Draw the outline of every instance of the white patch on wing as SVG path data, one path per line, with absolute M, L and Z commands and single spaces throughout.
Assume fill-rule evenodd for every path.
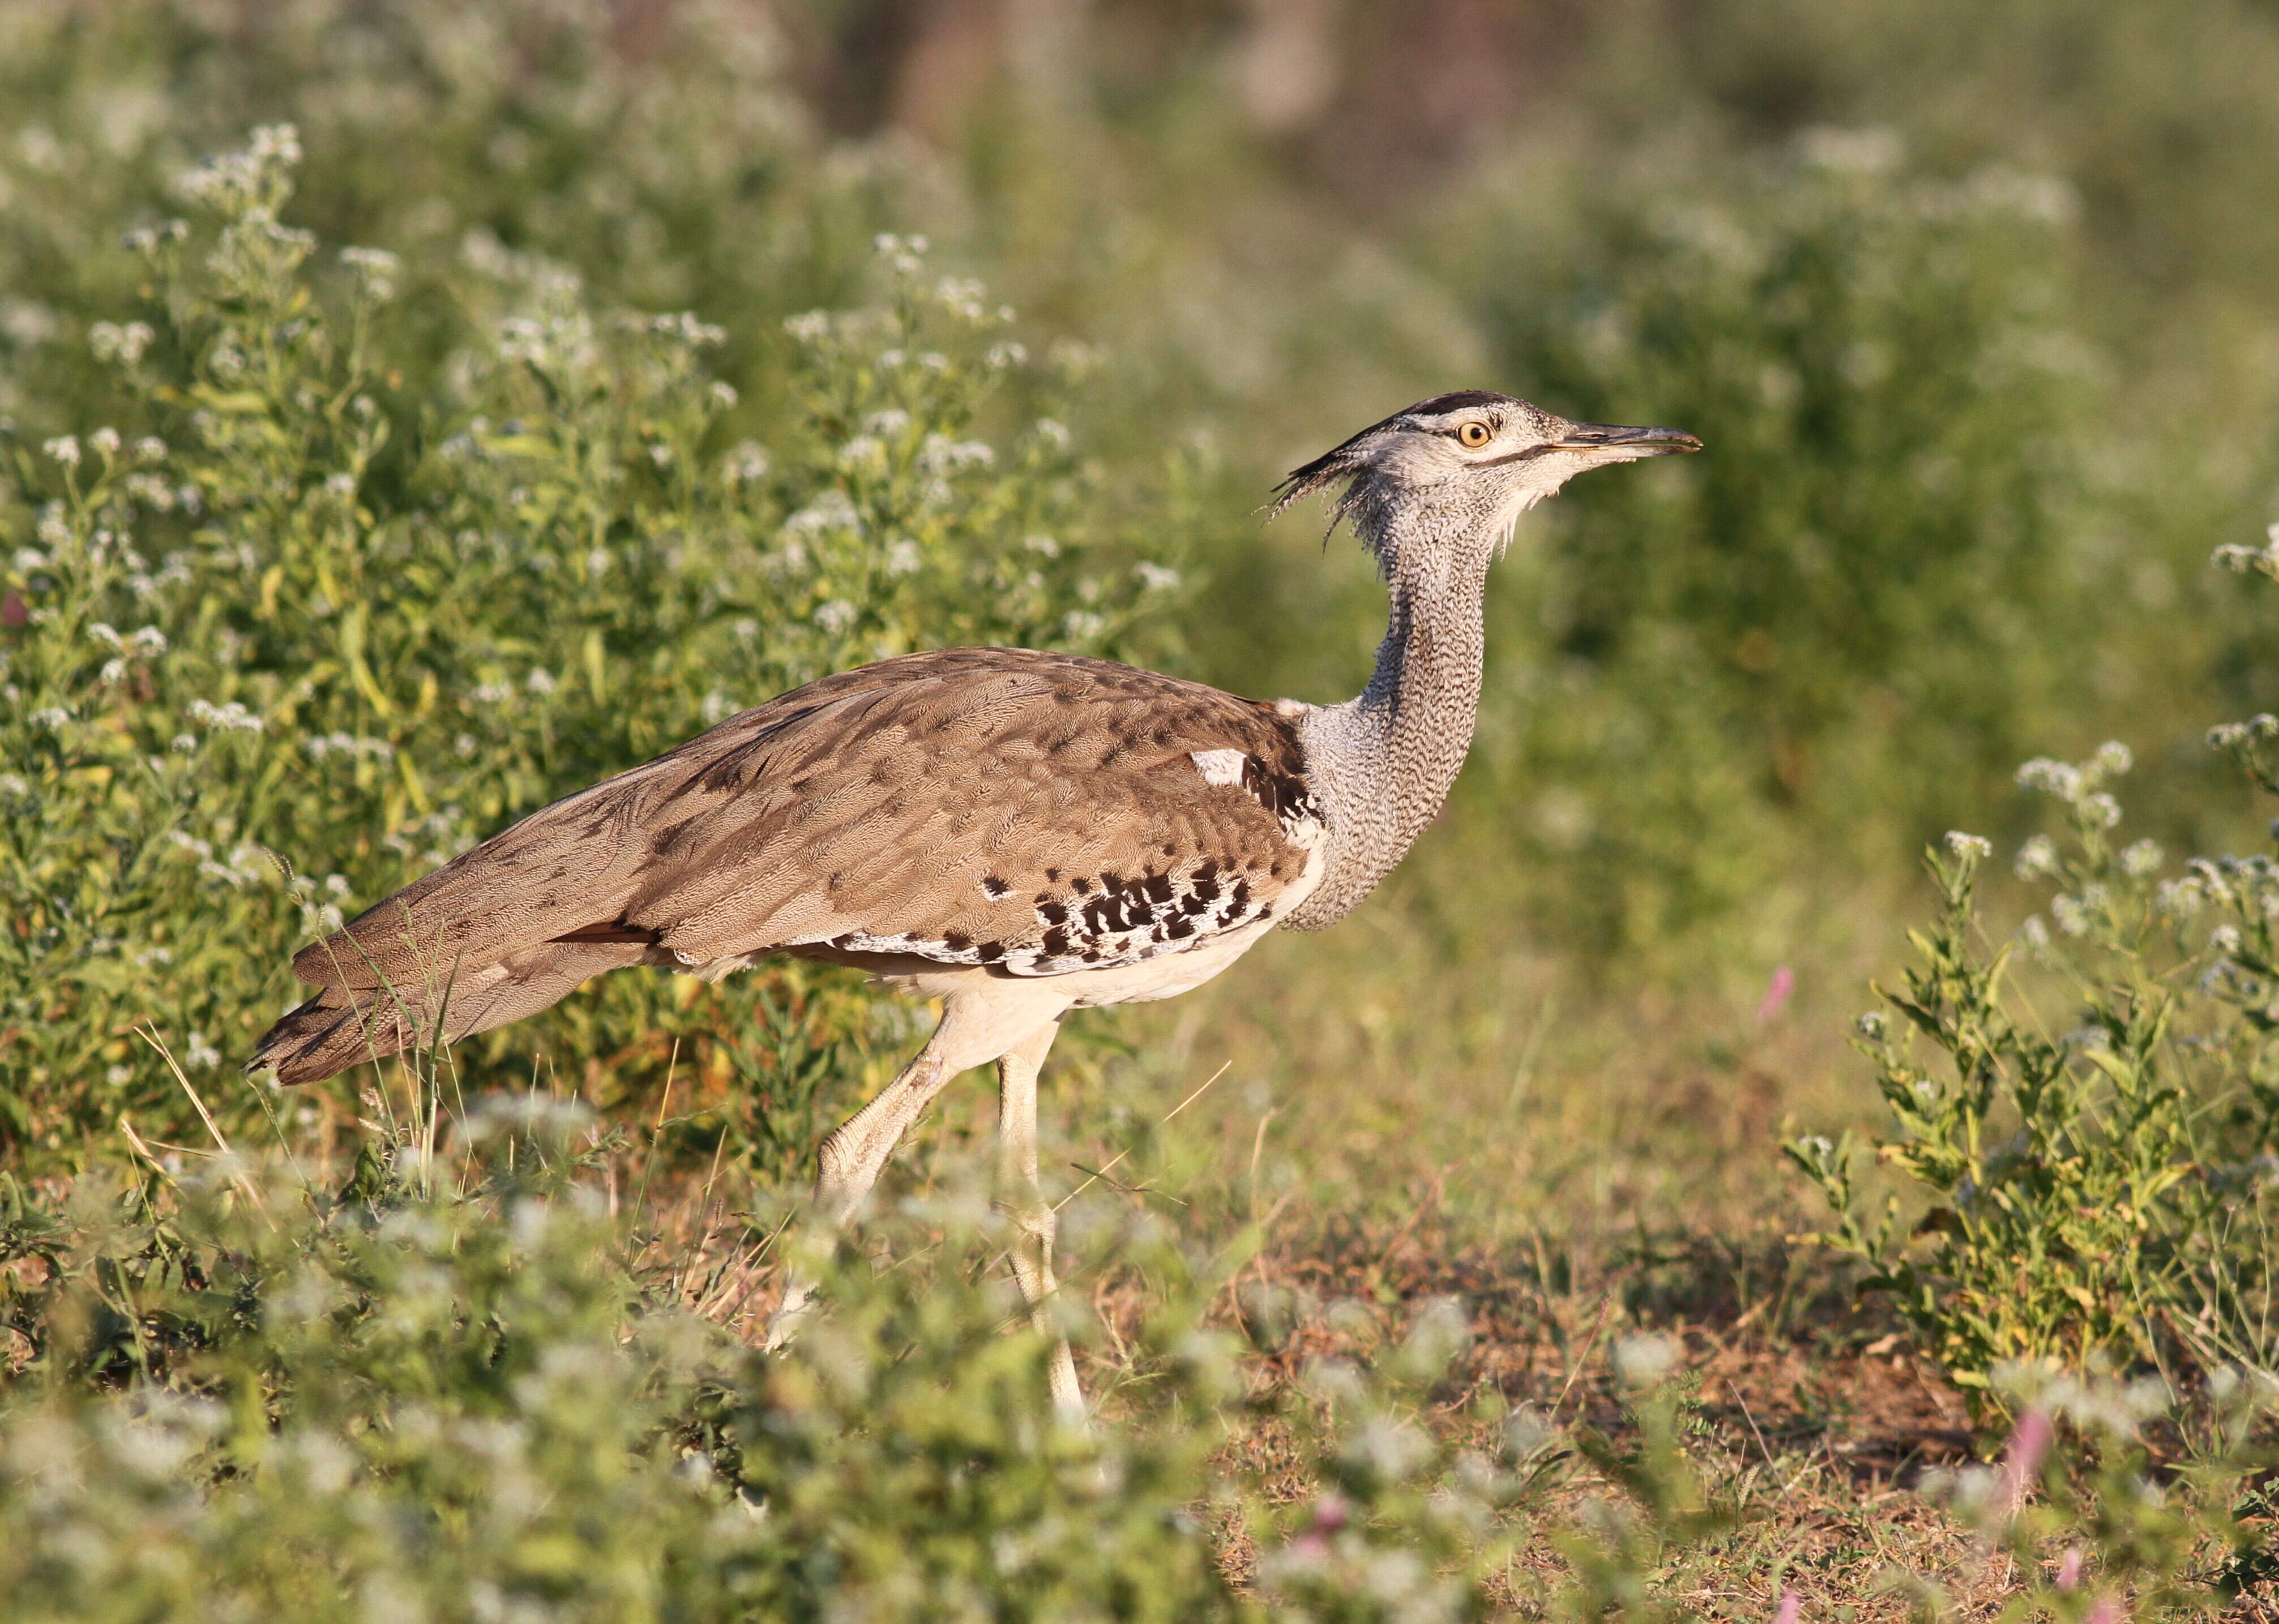
M 1239 785 L 1242 782 L 1247 757 L 1243 751 L 1231 747 L 1192 752 L 1191 756 L 1206 784 L 1215 785 Z

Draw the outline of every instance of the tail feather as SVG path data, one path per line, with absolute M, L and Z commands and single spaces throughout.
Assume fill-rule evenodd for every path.
M 522 1019 L 556 1003 L 595 974 L 641 962 L 648 950 L 641 942 L 586 941 L 543 942 L 480 966 L 463 966 L 424 986 L 360 988 L 330 985 L 280 1018 L 261 1039 L 245 1069 L 274 1069 L 280 1086 L 324 1081 L 364 1061 L 385 1058 L 428 1042 L 451 1042 Z

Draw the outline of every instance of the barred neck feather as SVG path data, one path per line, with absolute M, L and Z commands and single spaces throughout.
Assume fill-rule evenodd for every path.
M 1323 811 L 1329 836 L 1322 884 L 1284 923 L 1297 930 L 1318 930 L 1334 923 L 1356 906 L 1398 862 L 1439 812 L 1469 750 L 1484 674 L 1484 600 L 1488 563 L 1510 525 L 1505 513 L 1474 511 L 1459 516 L 1438 536 L 1423 523 L 1412 530 L 1387 525 L 1363 537 L 1385 567 L 1391 600 L 1388 627 L 1366 690 L 1353 701 L 1309 711 L 1299 724 L 1308 783 Z

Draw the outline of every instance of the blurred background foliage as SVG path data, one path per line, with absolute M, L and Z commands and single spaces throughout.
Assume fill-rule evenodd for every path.
M 1950 824 L 2022 835 L 2031 825 L 2009 775 L 2019 758 L 2130 741 L 2141 762 L 2131 815 L 2190 852 L 2237 844 L 2252 808 L 2199 736 L 2209 720 L 2279 701 L 2279 663 L 2236 583 L 2204 568 L 2279 509 L 2279 19 L 2253 0 L 2138 0 L 1966 8 L 1951 0 L 31 0 L 0 11 L 0 406 L 22 451 L 7 525 L 30 528 L 55 476 L 45 438 L 185 423 L 215 322 L 123 242 L 187 211 L 174 179 L 260 125 L 289 122 L 303 152 L 279 218 L 324 246 L 302 276 L 341 326 L 332 369 L 359 364 L 391 433 L 309 453 L 303 483 L 355 466 L 372 531 L 426 529 L 447 543 L 470 503 L 543 553 L 582 556 L 575 504 L 602 486 L 625 554 L 694 535 L 779 548 L 788 515 L 827 486 L 860 502 L 861 367 L 817 366 L 784 319 L 815 307 L 892 310 L 879 231 L 925 234 L 937 272 L 978 277 L 1032 359 L 950 413 L 1015 458 L 1042 415 L 1067 422 L 1077 449 L 1033 499 L 1087 515 L 1114 556 L 1183 573 L 1184 586 L 1103 614 L 1078 596 L 1077 571 L 1009 619 L 988 578 L 890 578 L 882 535 L 861 593 L 771 601 L 767 659 L 702 671 L 736 616 L 710 601 L 676 618 L 637 575 L 595 578 L 573 628 L 539 594 L 511 617 L 556 652 L 533 663 L 586 671 L 586 633 L 602 640 L 602 676 L 565 684 L 560 737 L 575 743 L 516 778 L 512 731 L 438 715 L 401 757 L 426 770 L 473 738 L 488 793 L 461 798 L 454 840 L 701 725 L 707 698 L 748 700 L 842 650 L 785 656 L 827 603 L 903 602 L 896 637 L 1005 636 L 1110 648 L 1258 694 L 1339 698 L 1358 685 L 1382 601 L 1355 551 L 1254 510 L 1279 470 L 1416 396 L 1460 385 L 1508 388 L 1574 416 L 1669 423 L 1702 433 L 1712 454 L 1584 484 L 1531 520 L 1493 588 L 1491 672 L 1479 747 L 1450 814 L 1347 942 L 1279 943 L 1236 984 L 1268 1083 L 1398 1048 L 1410 1073 L 1473 1065 L 1500 1092 L 1531 1064 L 1524 1013 L 1570 985 L 1633 1025 L 1690 999 L 1728 1010 L 1708 1023 L 1714 1049 L 1778 963 L 1803 965 L 1799 1010 L 1853 999 L 1860 967 L 1887 956 L 1916 852 Z M 452 436 L 533 411 L 501 322 L 685 311 L 719 333 L 657 402 L 729 387 L 671 432 L 716 471 L 748 440 L 775 471 L 741 495 L 587 469 L 541 516 L 527 469 L 439 473 Z M 559 1020 L 564 1053 L 649 1030 L 626 1091 L 655 1090 L 670 1061 L 673 995 L 612 992 Z M 375 768 L 364 796 L 286 854 L 329 871 L 356 819 L 376 843 L 400 820 Z M 333 257 L 343 245 L 395 256 L 377 347 L 352 364 L 356 277 Z M 482 670 L 437 631 L 397 677 L 466 704 Z M 261 1000 L 231 1049 L 280 1000 L 288 915 L 239 953 Z M 595 398 L 620 451 L 670 411 L 632 383 Z M 138 395 L 96 323 L 151 322 L 150 381 Z M 1032 518 L 959 514 L 937 537 L 962 557 L 975 536 L 1021 546 Z M 382 738 L 344 678 L 327 736 Z M 1387 1034 L 1381 1000 L 1462 963 Z M 610 687 L 611 661 L 654 658 L 647 686 Z M 360 905 L 396 880 L 379 858 L 352 877 Z M 459 589 L 510 590 L 503 555 Z M 257 503 L 241 539 L 284 548 Z M 869 1044 L 852 1013 L 814 1040 Z

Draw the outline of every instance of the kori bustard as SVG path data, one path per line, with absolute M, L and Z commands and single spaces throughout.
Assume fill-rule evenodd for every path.
M 1014 1269 L 1032 1316 L 1055 1344 L 1049 1377 L 1055 1403 L 1082 1412 L 1075 1365 L 1050 1314 L 1055 1222 L 1037 1180 L 1037 1074 L 1066 1011 L 1175 996 L 1221 972 L 1275 924 L 1318 931 L 1348 913 L 1398 862 L 1440 807 L 1470 745 L 1483 671 L 1486 571 L 1522 513 L 1586 468 L 1700 448 L 1678 431 L 1574 423 L 1501 394 L 1465 391 L 1427 399 L 1362 431 L 1283 481 L 1273 509 L 1341 486 L 1334 509 L 1374 555 L 1390 590 L 1390 623 L 1365 692 L 1344 704 L 1265 703 L 1120 664 L 1019 648 L 955 648 L 898 657 L 825 678 L 733 716 L 665 755 L 541 809 L 377 905 L 294 959 L 295 974 L 321 990 L 266 1033 L 248 1069 L 274 1068 L 280 1084 L 310 1083 L 423 1041 L 477 1034 L 544 1009 L 601 971 L 644 963 L 717 978 L 777 953 L 851 964 L 943 1006 L 938 1029 L 898 1077 L 822 1143 L 814 1207 L 827 1225 L 849 1221 L 912 1122 L 955 1075 L 994 1061 L 1001 1075 L 1000 1168 L 1019 1235 Z M 779 1344 L 809 1304 L 810 1285 L 794 1275 L 770 1328 Z

